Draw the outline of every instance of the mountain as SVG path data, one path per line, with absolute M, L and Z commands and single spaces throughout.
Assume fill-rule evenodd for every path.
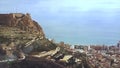
M 12 13 L 8 14 L 0 14 L 0 52 L 1 50 L 0 54 L 2 54 L 7 55 L 11 57 L 11 55 L 12 55 L 14 54 L 12 53 L 17 54 L 13 52 L 17 52 L 18 55 L 18 52 L 22 52 L 21 51 L 25 53 L 29 53 L 35 51 L 45 51 L 53 49 L 57 46 L 56 45 L 48 40 L 45 36 L 44 32 L 42 28 L 38 23 L 39 22 L 37 22 L 33 20 L 32 19 L 30 15 L 31 14 L 25 13 L 27 14 L 19 13 Z M 8 50 L 11 49 L 13 50 Z
M 7 67 L 12 65 L 10 64 L 6 64 L 9 62 L 15 62 L 15 66 L 14 67 L 14 63 L 12 67 L 13 68 L 16 66 L 18 67 L 18 66 L 22 64 L 19 64 L 17 65 L 17 61 L 13 61 L 16 60 L 21 61 L 22 59 L 25 63 L 25 67 L 26 68 L 26 66 L 30 66 L 34 62 L 34 60 L 26 61 L 31 62 L 27 64 L 29 65 L 26 65 L 27 62 L 25 61 L 24 60 L 33 53 L 33 54 L 37 52 L 48 51 L 49 51 L 56 48 L 57 46 L 56 44 L 48 40 L 45 36 L 44 32 L 42 28 L 38 23 L 39 22 L 37 22 L 33 20 L 32 19 L 30 15 L 31 14 L 25 13 L 27 14 L 17 13 L 11 13 L 9 14 L 0 14 L 0 67 L 7 68 L 9 68 Z M 47 62 L 48 64 L 51 63 L 49 66 L 51 66 L 50 68 L 56 67 L 60 68 L 64 68 L 60 65 L 55 63 L 48 60 L 45 60 L 41 61 L 40 59 L 40 62 L 35 61 L 36 63 L 32 65 L 36 66 L 36 64 L 40 64 L 38 67 L 42 67 L 40 66 L 45 65 L 44 67 L 42 68 L 48 67 L 45 64 Z M 23 65 L 24 68 L 24 63 L 21 65 Z
M 45 35 L 42 29 L 42 28 L 36 21 L 32 20 L 32 19 L 29 13 L 24 14 L 20 13 L 12 13 L 8 14 L 0 14 L 0 34 L 1 40 L 0 38 L 0 43 L 4 43 L 6 40 L 10 40 L 11 38 L 18 39 L 16 40 L 21 39 L 32 39 L 38 36 L 38 37 L 42 39 L 43 38 L 45 38 Z

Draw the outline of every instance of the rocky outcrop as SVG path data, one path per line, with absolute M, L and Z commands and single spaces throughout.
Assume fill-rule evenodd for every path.
M 24 53 L 23 54 L 22 50 L 25 51 L 24 50 L 28 52 L 26 53 L 30 52 L 29 53 L 35 49 L 32 48 L 28 46 L 30 46 L 34 47 L 35 46 L 31 44 L 36 43 L 37 40 L 41 40 L 45 39 L 46 40 L 44 33 L 41 27 L 36 21 L 32 20 L 31 16 L 29 15 L 31 14 L 26 13 L 28 14 L 16 13 L 11 13 L 9 14 L 0 14 L 0 59 L 4 60 L 4 56 L 9 58 L 10 56 L 10 58 L 14 56 L 16 57 L 14 58 L 21 59 L 19 60 L 24 59 Z M 3 59 L 1 57 L 2 55 Z
M 20 29 L 28 32 L 33 33 L 44 35 L 43 31 L 41 27 L 36 21 L 32 20 L 30 14 L 26 13 L 27 14 L 17 13 L 12 13 L 8 14 L 0 14 L 0 26 L 4 26 L 15 27 L 20 28 Z

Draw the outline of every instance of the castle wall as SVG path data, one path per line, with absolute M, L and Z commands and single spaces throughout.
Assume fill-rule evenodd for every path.
M 0 24 L 2 25 L 11 26 L 11 22 L 14 20 L 11 19 L 13 19 L 11 14 L 0 14 Z

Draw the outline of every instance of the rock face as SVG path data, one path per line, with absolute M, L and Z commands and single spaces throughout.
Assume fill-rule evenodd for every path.
M 30 14 L 26 13 L 27 14 L 17 13 L 12 13 L 8 14 L 0 14 L 0 26 L 4 26 L 13 27 L 21 28 L 19 29 L 33 33 L 35 33 L 39 34 L 44 35 L 43 31 L 41 27 L 36 21 L 32 20 Z
M 25 13 L 27 14 L 17 13 L 11 13 L 9 14 L 0 14 L 0 60 L 1 58 L 0 62 L 4 60 L 4 56 L 8 58 L 8 59 L 12 59 L 10 58 L 14 59 L 14 57 L 18 59 L 22 57 L 24 54 L 23 50 L 24 51 L 26 51 L 30 52 L 34 50 L 35 48 L 34 45 L 32 45 L 34 41 L 35 44 L 37 40 L 46 40 L 44 33 L 41 27 L 36 21 L 32 20 L 31 16 L 29 15 L 31 14 Z M 33 47 L 34 47 L 34 48 L 31 48 L 30 45 Z

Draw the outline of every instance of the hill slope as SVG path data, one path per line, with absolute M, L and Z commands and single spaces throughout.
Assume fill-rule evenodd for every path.
M 0 14 L 0 50 L 4 52 L 9 55 L 15 51 L 20 52 L 17 50 L 21 50 L 27 53 L 29 53 L 35 51 L 40 51 L 53 49 L 57 46 L 55 44 L 51 42 L 47 39 L 46 38 L 41 26 L 35 21 L 33 20 L 32 19 L 30 15 L 31 14 L 26 13 L 28 14 L 16 13 L 12 13 L 8 14 Z M 10 51 L 12 52 L 8 52 L 9 49 L 14 49 L 12 50 Z M 13 44 L 11 45 L 9 44 L 14 43 L 14 46 Z M 7 52 L 9 53 L 6 53 Z

